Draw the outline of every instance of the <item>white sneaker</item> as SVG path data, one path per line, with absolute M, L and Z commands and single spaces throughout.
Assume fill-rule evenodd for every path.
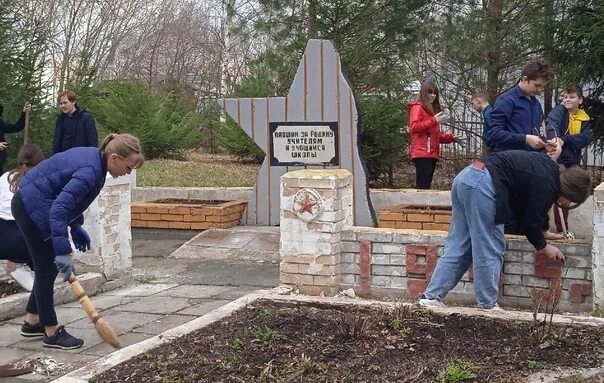
M 10 276 L 25 289 L 28 291 L 32 291 L 34 282 L 34 272 L 30 270 L 27 266 L 23 265 L 19 265 L 15 270 L 10 273 Z
M 501 312 L 506 311 L 503 309 L 496 303 L 493 307 L 489 308 L 477 308 L 482 311 L 493 312 Z
M 422 295 L 419 300 L 418 302 L 420 306 L 425 307 L 446 307 L 440 300 L 434 299 L 430 299 Z

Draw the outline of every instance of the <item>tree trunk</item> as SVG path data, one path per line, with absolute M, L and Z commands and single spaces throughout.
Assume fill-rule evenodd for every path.
M 489 12 L 489 19 L 492 26 L 489 30 L 491 31 L 487 39 L 487 43 L 489 48 L 487 52 L 487 93 L 489 94 L 490 102 L 494 103 L 499 93 L 499 79 L 501 68 L 501 59 L 502 61 L 501 47 L 502 35 L 501 37 L 502 9 L 502 0 L 493 0 L 489 5 L 488 14 Z
M 312 39 L 317 38 L 317 17 L 316 2 L 311 0 L 308 5 L 308 14 L 307 29 L 307 33 L 308 39 Z

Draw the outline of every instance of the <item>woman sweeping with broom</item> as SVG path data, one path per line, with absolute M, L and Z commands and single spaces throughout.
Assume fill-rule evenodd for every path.
M 83 227 L 83 213 L 99 194 L 104 184 L 107 172 L 116 177 L 128 174 L 134 169 L 140 167 L 144 161 L 140 141 L 132 135 L 112 133 L 103 140 L 100 148 L 78 147 L 54 155 L 31 170 L 20 180 L 19 187 L 12 201 L 12 213 L 24 236 L 36 271 L 33 289 L 26 308 L 27 313 L 20 333 L 27 337 L 43 337 L 43 346 L 64 349 L 75 349 L 83 346 L 83 340 L 70 335 L 63 326 L 59 326 L 54 308 L 53 285 L 59 271 L 63 274 L 64 281 L 68 281 L 75 271 L 72 258 L 73 254 L 69 239 L 70 231 L 76 249 L 83 251 L 90 249 L 90 239 Z

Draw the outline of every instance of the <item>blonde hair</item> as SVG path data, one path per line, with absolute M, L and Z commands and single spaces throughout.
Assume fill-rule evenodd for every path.
M 137 162 L 136 169 L 142 166 L 145 161 L 140 141 L 138 138 L 130 134 L 125 134 L 111 133 L 105 137 L 100 146 L 100 150 L 105 152 L 107 155 L 116 154 L 125 159 L 133 155 L 137 158 Z

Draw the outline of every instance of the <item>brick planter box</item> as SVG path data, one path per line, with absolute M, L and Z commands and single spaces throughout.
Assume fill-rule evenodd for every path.
M 426 230 L 437 230 L 448 231 L 451 218 L 452 211 L 451 207 L 435 206 L 407 205 L 398 205 L 388 209 L 380 211 L 378 218 L 378 227 L 383 228 L 409 229 Z
M 131 227 L 204 230 L 212 227 L 217 228 L 229 228 L 239 225 L 243 214 L 247 206 L 247 201 L 242 200 L 230 201 L 214 201 L 180 200 L 175 199 L 146 202 L 142 201 L 132 203 L 131 210 Z

